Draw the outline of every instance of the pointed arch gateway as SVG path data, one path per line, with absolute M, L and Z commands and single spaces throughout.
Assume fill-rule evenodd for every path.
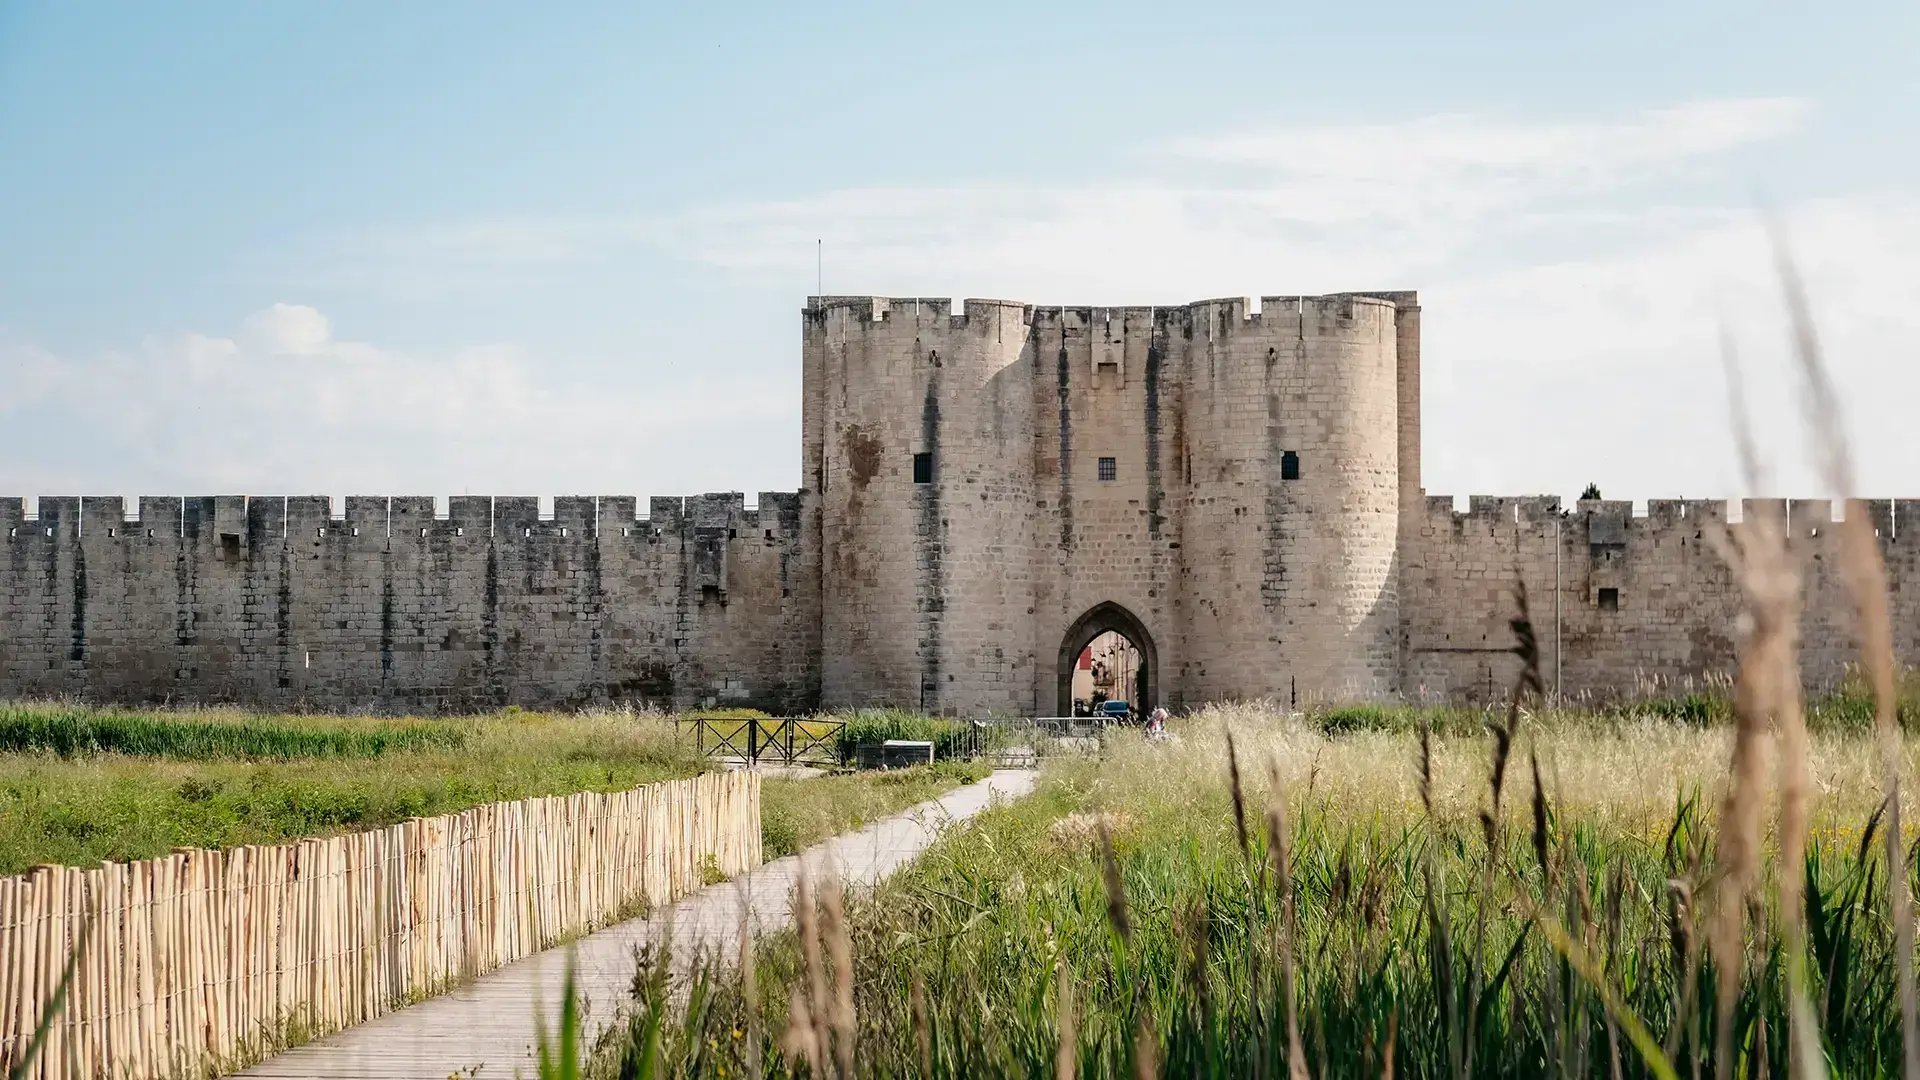
M 1103 601 L 1079 617 L 1068 630 L 1062 642 L 1057 664 L 1057 716 L 1070 716 L 1073 708 L 1072 681 L 1074 668 L 1082 651 L 1100 635 L 1110 631 L 1119 633 L 1135 646 L 1141 657 L 1141 681 L 1144 691 L 1135 705 L 1141 712 L 1157 707 L 1159 696 L 1157 652 L 1152 638 L 1141 620 L 1130 611 L 1117 603 Z

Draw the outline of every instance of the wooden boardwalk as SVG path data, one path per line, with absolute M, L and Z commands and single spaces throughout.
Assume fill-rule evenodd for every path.
M 744 909 L 756 936 L 785 928 L 790 918 L 789 899 L 803 862 L 815 876 L 834 874 L 855 885 L 871 885 L 916 857 L 948 822 L 967 819 L 986 807 L 994 796 L 1017 797 L 1032 789 L 1033 772 L 1004 770 L 892 818 L 763 866 L 741 878 L 696 892 L 664 912 L 611 927 L 577 942 L 512 963 L 447 994 L 344 1031 L 265 1061 L 240 1076 L 268 1078 L 443 1080 L 458 1075 L 488 1080 L 535 1076 L 535 1005 L 553 1022 L 568 952 L 573 951 L 589 1036 L 614 1019 L 630 992 L 636 946 L 658 940 L 670 925 L 675 956 L 685 960 L 698 948 L 736 953 Z

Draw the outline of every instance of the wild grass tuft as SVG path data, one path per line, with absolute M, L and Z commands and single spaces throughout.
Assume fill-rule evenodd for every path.
M 396 750 L 454 750 L 463 746 L 471 732 L 459 722 L 407 721 L 334 718 L 252 716 L 241 712 L 129 713 L 88 708 L 14 704 L 0 706 L 0 753 L 43 753 L 70 758 L 109 754 L 189 760 L 280 760 L 321 757 L 377 757 Z

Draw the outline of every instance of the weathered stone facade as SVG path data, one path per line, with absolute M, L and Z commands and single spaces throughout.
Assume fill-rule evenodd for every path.
M 1419 464 L 1419 306 L 1412 292 L 1208 301 L 1172 308 L 1074 308 L 946 299 L 812 298 L 803 313 L 803 489 L 797 493 L 653 499 L 642 519 L 632 497 L 559 497 L 546 517 L 532 498 L 454 497 L 441 517 L 428 497 L 350 497 L 340 511 L 314 497 L 142 498 L 132 520 L 118 498 L 41 498 L 31 519 L 19 499 L 0 499 L 0 696 L 427 711 L 618 702 L 743 704 L 779 711 L 885 703 L 967 714 L 1047 714 L 1063 709 L 1078 648 L 1106 629 L 1124 631 L 1143 651 L 1149 701 L 1177 706 L 1225 698 L 1482 700 L 1510 679 L 1507 621 L 1516 571 L 1527 581 L 1550 683 L 1570 694 L 1616 696 L 1717 678 L 1731 665 L 1738 593 L 1707 538 L 1725 503 L 1653 501 L 1645 519 L 1624 503 L 1474 497 L 1465 515 L 1422 491 Z M 1787 513 L 1810 548 L 1806 665 L 1816 683 L 1837 679 L 1851 650 L 1845 602 L 1819 550 L 1828 503 L 1747 503 L 1744 513 Z M 1920 570 L 1920 503 L 1872 503 L 1895 591 L 1896 646 L 1912 656 L 1920 628 L 1904 579 Z

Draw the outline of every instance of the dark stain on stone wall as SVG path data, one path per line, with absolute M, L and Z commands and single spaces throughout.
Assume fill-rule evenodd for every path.
M 587 537 L 584 546 L 586 567 L 583 606 L 589 622 L 589 664 L 590 680 L 593 684 L 604 686 L 607 677 L 605 658 L 605 598 L 601 545 L 597 527 L 598 511 L 596 506 L 596 525 L 593 535 Z
M 1069 394 L 1070 384 L 1070 364 L 1065 335 L 1065 321 L 1063 316 L 1061 329 L 1062 339 L 1057 358 L 1057 382 L 1059 449 L 1059 516 L 1061 523 L 1061 535 L 1060 544 L 1063 549 L 1071 549 L 1073 542 L 1073 519 L 1071 473 L 1071 414 Z
M 496 537 L 489 545 L 485 572 L 483 625 L 484 641 L 484 666 L 487 694 L 497 705 L 506 705 L 506 690 L 500 667 L 500 632 L 499 587 L 500 582 L 498 545 Z
M 72 591 L 72 616 L 70 636 L 70 660 L 77 665 L 83 665 L 86 661 L 87 640 L 86 619 L 88 596 L 87 570 L 84 546 L 74 544 L 74 571 Z
M 1148 348 L 1145 371 L 1146 480 L 1147 485 L 1146 504 L 1149 536 L 1158 540 L 1164 519 L 1162 513 L 1163 487 L 1161 471 L 1160 431 L 1160 385 L 1164 352 L 1157 338 L 1157 333 Z
M 842 445 L 849 469 L 851 482 L 859 489 L 864 489 L 879 470 L 882 456 L 882 447 L 879 437 L 863 431 L 858 424 L 848 426 L 842 434 Z
M 276 636 L 276 687 L 283 690 L 291 688 L 291 642 L 292 574 L 290 546 L 282 543 L 278 563 L 279 577 L 276 600 L 275 628 Z
M 941 410 L 938 397 L 941 381 L 938 370 L 930 371 L 922 405 L 921 438 L 923 450 L 931 456 L 933 472 L 930 483 L 914 485 L 918 583 L 919 637 L 917 649 L 921 667 L 921 702 L 923 709 L 936 707 L 943 670 L 942 635 L 946 583 L 943 563 L 944 531 L 940 490 L 944 472 L 940 451 Z
M 380 635 L 379 646 L 382 692 L 386 693 L 392 678 L 394 659 L 394 615 L 395 611 L 392 567 L 390 551 L 383 552 Z

